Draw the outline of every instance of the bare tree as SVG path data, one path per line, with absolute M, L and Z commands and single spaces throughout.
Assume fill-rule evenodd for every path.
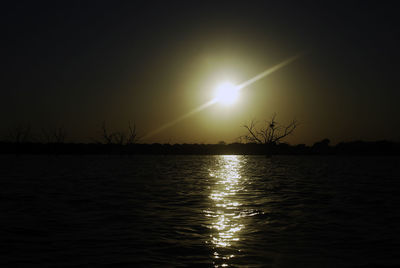
M 106 145 L 107 144 L 112 144 L 114 140 L 115 134 L 116 133 L 109 133 L 107 130 L 106 126 L 105 121 L 103 121 L 102 128 L 102 137 Z
M 114 143 L 119 145 L 123 145 L 125 143 L 125 139 L 126 137 L 124 133 L 122 132 L 117 132 L 113 133 L 113 135 Z
M 53 129 L 42 129 L 42 135 L 46 143 L 64 143 L 66 138 L 66 132 L 65 128 L 61 127 Z
M 110 132 L 108 131 L 106 126 L 105 121 L 103 121 L 102 128 L 102 137 L 103 141 L 105 144 L 109 144 L 128 145 L 136 143 L 139 139 L 136 129 L 136 125 L 134 122 L 133 127 L 129 121 L 128 124 L 128 134 L 124 131 Z
M 66 130 L 62 127 L 60 127 L 56 129 L 55 130 L 53 134 L 54 138 L 56 143 L 64 143 L 66 138 L 67 134 Z
M 133 128 L 132 126 L 130 120 L 128 123 L 129 130 L 128 137 L 126 143 L 128 145 L 130 145 L 136 143 L 139 139 L 138 135 L 137 134 L 135 121 L 133 124 Z
M 16 144 L 29 142 L 32 137 L 31 131 L 31 127 L 28 123 L 28 125 L 24 126 L 23 125 L 17 126 L 9 131 L 9 137 L 10 141 L 16 143 Z
M 28 143 L 33 141 L 33 136 L 31 132 L 31 128 L 30 124 L 26 124 L 28 125 L 20 125 L 10 129 L 9 133 L 8 138 L 11 143 L 14 143 L 14 148 L 16 156 L 18 156 L 23 152 L 23 148 L 22 148 L 24 143 Z
M 298 125 L 298 121 L 294 120 L 287 125 L 283 125 L 279 124 L 276 120 L 276 114 L 274 114 L 270 121 L 266 121 L 263 127 L 257 128 L 257 123 L 253 120 L 248 124 L 242 126 L 247 130 L 247 134 L 241 137 L 242 138 L 249 142 L 257 143 L 266 145 L 267 149 L 267 154 L 271 154 L 270 150 L 272 146 L 277 144 L 284 138 L 292 134 Z

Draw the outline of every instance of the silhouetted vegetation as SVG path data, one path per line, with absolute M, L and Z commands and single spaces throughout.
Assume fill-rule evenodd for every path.
M 241 137 L 245 140 L 252 143 L 256 143 L 264 145 L 266 155 L 270 155 L 274 154 L 273 149 L 275 149 L 277 144 L 281 143 L 281 140 L 293 133 L 296 128 L 298 124 L 296 120 L 293 120 L 290 124 L 286 125 L 282 125 L 277 122 L 275 118 L 276 118 L 276 114 L 274 114 L 270 121 L 266 121 L 264 125 L 260 127 L 255 126 L 257 125 L 254 120 L 249 123 L 242 126 L 247 130 L 248 133 Z
M 9 130 L 8 136 L 5 139 L 11 143 L 13 148 L 12 153 L 15 153 L 17 156 L 18 154 L 23 153 L 24 149 L 22 146 L 23 145 L 33 141 L 33 139 L 30 124 L 25 125 L 19 125 Z
M 102 133 L 102 141 L 98 141 L 95 143 L 100 143 L 108 145 L 131 145 L 136 143 L 140 140 L 139 139 L 136 129 L 136 125 L 134 122 L 133 127 L 129 121 L 128 124 L 128 132 L 123 131 L 109 132 L 109 131 L 106 126 L 105 122 L 104 120 L 101 127 Z
M 341 142 L 334 146 L 330 145 L 330 140 L 326 138 L 309 146 L 303 144 L 291 145 L 280 141 L 293 132 L 298 124 L 295 120 L 285 126 L 277 123 L 274 116 L 261 128 L 257 128 L 253 120 L 250 125 L 244 126 L 249 133 L 243 137 L 247 143 L 236 142 L 228 144 L 224 141 L 220 141 L 216 144 L 165 144 L 155 143 L 151 144 L 139 143 L 140 138 L 137 132 L 136 124 L 128 122 L 128 128 L 124 131 L 109 131 L 104 120 L 101 126 L 100 140 L 94 140 L 90 143 L 66 143 L 66 131 L 63 127 L 43 129 L 40 134 L 35 135 L 29 124 L 12 128 L 7 135 L 0 140 L 0 154 L 39 154 L 58 155 L 62 154 L 83 155 L 95 154 L 126 155 L 144 154 L 151 155 L 216 155 L 227 154 L 250 155 L 263 155 L 267 153 L 272 155 L 400 155 L 400 143 L 383 140 L 384 141 L 367 142 L 363 141 Z
M 104 120 L 101 127 L 101 140 L 93 139 L 97 146 L 102 145 L 104 153 L 111 154 L 131 154 L 134 150 L 132 147 L 132 145 L 136 144 L 140 139 L 136 129 L 136 124 L 134 123 L 128 122 L 128 131 L 120 131 L 110 132 L 107 128 Z
M 42 129 L 42 137 L 41 137 L 44 143 L 64 143 L 67 135 L 66 132 L 66 130 L 62 127 L 58 127 L 60 128 L 50 129 Z
M 35 143 L 33 142 L 19 143 L 17 147 L 15 142 L 8 142 L 4 141 L 0 143 L 0 154 L 7 154 L 75 154 L 79 155 L 94 154 L 127 155 L 141 154 L 182 155 L 186 154 L 207 155 L 231 154 L 248 155 L 265 155 L 265 149 L 264 144 L 252 143 L 237 143 L 225 144 L 221 143 L 215 144 L 162 144 L 156 143 L 152 144 L 128 143 L 123 144 L 115 143 L 110 144 L 92 143 L 59 143 L 56 148 L 50 143 Z M 292 145 L 285 143 L 273 144 L 272 150 L 274 155 L 400 155 L 400 143 L 385 141 L 368 142 L 362 141 L 342 142 L 334 146 L 330 146 L 327 139 L 325 139 L 310 146 L 304 144 Z M 58 151 L 54 152 L 55 148 Z
M 11 129 L 10 130 L 6 139 L 16 144 L 25 143 L 32 141 L 32 138 L 31 127 L 28 123 L 28 125 L 19 125 Z

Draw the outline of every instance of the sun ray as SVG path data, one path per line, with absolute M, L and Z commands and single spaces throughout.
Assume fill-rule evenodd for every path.
M 291 63 L 296 60 L 303 55 L 301 54 L 299 54 L 289 58 L 282 62 L 268 69 L 252 78 L 238 85 L 239 89 L 242 89 L 265 77 L 274 72 Z
M 167 128 L 171 127 L 183 120 L 199 112 L 216 103 L 218 101 L 215 99 L 213 99 L 208 102 L 200 106 L 181 116 L 172 121 L 166 123 L 157 129 L 150 132 L 143 137 L 143 139 L 151 137 Z

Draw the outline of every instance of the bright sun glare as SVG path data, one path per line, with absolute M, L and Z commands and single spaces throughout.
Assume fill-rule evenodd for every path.
M 230 105 L 236 102 L 239 96 L 239 87 L 229 82 L 224 82 L 219 85 L 216 89 L 215 98 L 214 100 L 225 105 Z

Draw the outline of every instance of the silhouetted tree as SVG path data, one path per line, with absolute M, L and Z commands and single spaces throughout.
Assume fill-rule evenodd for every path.
M 109 148 L 110 152 L 117 150 L 120 153 L 129 153 L 133 150 L 130 146 L 138 142 L 139 138 L 137 132 L 135 122 L 132 126 L 131 122 L 128 122 L 128 131 L 123 131 L 109 132 L 106 125 L 104 120 L 101 129 L 102 127 L 102 142 L 95 141 L 98 143 L 101 143 L 110 146 Z M 124 144 L 127 147 L 123 147 Z M 116 146 L 111 146 L 112 145 L 118 145 Z
M 58 155 L 62 150 L 66 137 L 66 130 L 62 127 L 57 127 L 59 128 L 47 129 L 42 128 L 42 135 L 41 139 L 47 144 L 47 148 L 46 151 L 50 154 Z
M 124 133 L 122 132 L 115 132 L 113 137 L 114 139 L 114 143 L 118 145 L 124 145 L 125 141 L 126 138 Z
M 15 127 L 9 131 L 9 135 L 8 140 L 9 138 L 10 142 L 14 144 L 15 149 L 15 153 L 18 157 L 23 150 L 23 144 L 27 143 L 32 142 L 33 138 L 33 137 L 30 124 L 26 124 L 28 125 L 20 125 Z
M 61 127 L 53 129 L 42 129 L 42 135 L 46 143 L 64 143 L 67 135 L 65 128 Z
M 329 146 L 330 142 L 330 140 L 326 138 L 322 140 L 313 144 L 312 149 L 313 153 L 328 153 L 330 148 Z
M 129 131 L 128 136 L 126 142 L 127 145 L 129 145 L 137 143 L 139 139 L 136 129 L 136 125 L 134 121 L 133 125 L 132 127 L 130 120 L 128 123 L 128 129 Z
M 115 135 L 115 133 L 109 133 L 106 127 L 105 121 L 103 121 L 102 126 L 102 137 L 105 144 L 113 144 L 114 139 Z
M 246 135 L 242 136 L 246 141 L 254 143 L 264 144 L 266 148 L 266 155 L 271 155 L 271 151 L 273 146 L 277 144 L 284 138 L 293 133 L 298 125 L 298 121 L 294 120 L 287 125 L 283 125 L 279 124 L 276 120 L 276 114 L 274 114 L 270 121 L 266 121 L 262 127 L 257 128 L 257 123 L 253 120 L 248 124 L 242 125 L 248 132 Z
M 9 131 L 9 140 L 12 142 L 17 144 L 22 143 L 26 143 L 30 141 L 31 141 L 32 137 L 31 128 L 29 124 L 25 125 L 21 125 L 17 126 Z
M 67 134 L 66 130 L 62 127 L 58 127 L 60 128 L 55 129 L 53 134 L 55 142 L 58 143 L 64 143 L 66 138 Z

